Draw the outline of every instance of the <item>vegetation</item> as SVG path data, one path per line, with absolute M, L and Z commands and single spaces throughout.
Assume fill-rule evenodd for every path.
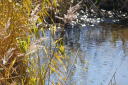
M 52 40 L 52 38 L 50 38 L 50 42 L 49 47 L 45 47 L 47 46 L 43 44 L 44 41 L 48 41 L 44 38 L 46 37 L 44 32 L 46 27 L 48 28 L 46 24 L 45 20 L 47 16 L 51 18 L 49 19 L 52 20 L 52 15 L 48 12 L 52 10 L 53 10 L 57 11 L 56 7 L 60 5 L 57 4 L 61 2 L 61 0 L 18 0 L 20 1 L 14 0 L 1 0 L 0 3 L 0 54 L 0 84 L 3 85 L 45 85 L 46 81 L 48 82 L 46 83 L 52 82 L 53 85 L 54 85 L 54 81 L 50 81 L 50 74 L 54 72 L 60 77 L 63 78 L 61 74 L 64 72 L 61 72 L 57 65 L 61 65 L 61 63 L 64 67 L 64 64 L 62 60 L 65 56 L 64 52 L 64 48 L 62 44 L 57 44 L 60 43 L 61 39 L 56 40 Z M 53 21 L 53 26 L 52 24 L 49 28 L 51 31 L 51 37 L 55 37 L 53 36 L 56 30 L 56 24 L 55 26 Z M 48 62 L 41 64 L 41 58 L 47 58 Z M 58 85 L 60 85 L 61 81 L 57 81 Z M 43 32 L 42 33 L 41 37 L 39 32 Z M 46 55 L 41 55 L 39 54 L 43 53 Z M 45 26 L 39 26 L 41 25 L 39 24 L 43 25 Z M 41 49 L 43 50 L 41 52 L 40 48 Z
M 56 38 L 55 35 L 58 31 L 57 27 L 69 23 L 77 18 L 76 15 L 76 11 L 80 9 L 80 5 L 82 1 L 76 0 L 77 1 L 65 0 L 14 0 L 0 0 L 0 53 L 0 85 L 52 85 L 63 85 L 66 83 L 67 77 L 65 73 L 67 72 L 66 66 L 64 60 L 69 57 L 65 54 L 65 49 L 63 41 L 63 37 Z M 100 2 L 102 0 L 96 0 L 96 4 Z M 51 79 L 51 76 L 56 76 L 55 79 Z M 92 5 L 86 5 L 87 9 L 88 8 Z

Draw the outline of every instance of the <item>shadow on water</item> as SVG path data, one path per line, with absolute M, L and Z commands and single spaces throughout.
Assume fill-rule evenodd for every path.
M 64 43 L 65 41 L 65 46 L 69 48 L 67 52 L 68 55 L 73 54 L 68 61 L 67 65 L 69 66 L 67 67 L 73 67 L 67 82 L 69 83 L 66 85 L 127 85 L 128 83 L 128 39 L 128 27 L 126 26 L 119 25 L 115 24 L 108 24 L 100 23 L 100 24 L 93 26 L 89 26 L 81 27 L 77 25 L 78 26 L 70 27 L 72 26 L 67 27 L 66 31 L 65 32 Z M 74 58 L 76 58 L 74 63 L 73 66 L 71 66 L 74 60 Z M 77 58 L 75 57 L 77 54 Z

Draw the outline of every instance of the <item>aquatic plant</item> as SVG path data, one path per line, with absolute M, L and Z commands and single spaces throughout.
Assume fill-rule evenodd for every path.
M 50 72 L 55 72 L 59 71 L 56 63 L 57 63 L 58 60 L 61 63 L 63 63 L 61 59 L 64 57 L 60 54 L 65 50 L 63 50 L 63 46 L 57 47 L 59 46 L 55 46 L 54 49 L 58 49 L 58 51 L 52 51 L 52 47 L 51 47 L 53 43 L 51 43 L 50 49 L 51 49 L 49 53 L 48 49 L 47 51 L 45 45 L 44 46 L 36 45 L 38 42 L 34 43 L 33 39 L 36 41 L 45 41 L 40 38 L 39 40 L 39 30 L 43 32 L 44 30 L 43 26 L 41 27 L 37 27 L 40 26 L 36 24 L 44 24 L 44 20 L 46 16 L 50 16 L 48 12 L 48 11 L 52 6 L 52 8 L 56 8 L 58 4 L 61 0 L 52 0 L 54 1 L 48 0 L 19 0 L 21 1 L 13 0 L 1 0 L 0 3 L 0 50 L 0 84 L 3 85 L 8 85 L 12 84 L 15 85 L 19 84 L 26 85 L 42 85 L 46 84 L 44 83 L 48 75 L 47 76 L 47 72 L 52 73 Z M 37 52 L 38 52 L 39 48 L 40 47 L 45 49 L 45 53 L 47 53 L 47 58 L 49 58 L 49 62 L 47 65 L 47 67 L 45 64 L 41 65 L 40 62 L 40 57 Z M 30 55 L 32 52 L 33 49 L 36 50 L 37 48 L 37 51 L 34 51 L 33 52 L 36 54 L 35 59 L 32 59 Z M 55 26 L 51 26 L 51 29 L 55 31 Z M 38 69 L 34 68 L 34 66 L 38 65 L 39 68 Z M 32 62 L 37 59 L 38 61 L 36 62 Z M 33 47 L 35 46 L 35 48 L 32 49 L 30 48 Z M 53 42 L 56 44 L 58 41 Z M 57 60 L 53 60 L 54 57 Z

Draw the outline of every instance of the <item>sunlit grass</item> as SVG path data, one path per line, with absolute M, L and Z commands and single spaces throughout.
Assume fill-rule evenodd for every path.
M 1 70 L 0 75 L 1 76 L 0 79 L 1 82 L 0 83 L 3 84 L 8 85 L 14 81 L 14 82 L 17 81 L 17 82 L 20 81 L 20 77 L 21 78 L 25 75 L 26 65 L 27 65 L 25 60 L 24 60 L 26 56 L 25 57 L 22 51 L 20 50 L 16 39 L 21 37 L 23 38 L 27 38 L 26 35 L 27 35 L 26 32 L 29 32 L 28 27 L 26 26 L 28 22 L 28 18 L 24 12 L 22 8 L 20 8 L 16 7 L 15 3 L 11 1 L 7 0 L 1 0 L 0 3 L 0 35 L 0 62 L 1 60 L 0 66 Z
M 15 0 L 1 0 L 0 3 L 0 54 L 0 84 L 3 85 L 20 85 L 18 84 L 27 85 L 45 85 L 47 81 L 47 83 L 51 83 L 54 85 L 54 81 L 50 80 L 50 75 L 55 72 L 58 76 L 60 80 L 57 81 L 58 85 L 60 85 L 61 82 L 62 84 L 61 77 L 63 80 L 63 72 L 59 69 L 59 65 L 62 65 L 64 69 L 65 68 L 62 59 L 64 59 L 65 55 L 64 54 L 64 49 L 63 45 L 59 45 L 58 42 L 60 40 L 54 41 L 56 40 L 52 40 L 53 35 L 54 35 L 56 30 L 56 26 L 55 25 L 50 27 L 50 29 L 52 32 L 50 42 L 50 47 L 45 47 L 47 46 L 40 44 L 46 41 L 45 36 L 40 36 L 39 31 L 44 31 L 43 27 L 42 26 L 40 30 L 37 25 L 37 24 L 41 23 L 42 24 L 44 23 L 43 19 L 47 16 L 50 16 L 47 11 L 52 7 L 52 8 L 56 8 L 58 4 L 61 0 L 52 0 L 54 1 L 48 0 L 23 0 L 19 1 Z M 43 57 L 47 58 L 47 62 L 45 63 L 41 63 L 41 58 Z M 41 56 L 38 54 L 42 52 L 46 54 Z M 39 50 L 41 49 L 42 51 Z

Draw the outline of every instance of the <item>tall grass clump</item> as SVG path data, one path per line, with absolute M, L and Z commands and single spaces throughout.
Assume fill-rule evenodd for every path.
M 17 38 L 27 38 L 27 36 L 26 32 L 29 32 L 28 25 L 27 27 L 28 19 L 30 17 L 28 17 L 23 9 L 11 0 L 1 0 L 0 3 L 0 35 L 0 70 L 0 84 L 3 85 L 10 85 L 10 83 L 17 81 L 18 81 L 25 75 L 26 65 L 27 65 L 25 60 L 24 60 L 26 56 L 25 57 L 23 50 L 22 52 L 20 48 L 19 47 L 17 42 Z
M 63 69 L 65 69 L 64 65 L 63 60 L 65 56 L 64 51 L 64 47 L 62 43 L 60 44 L 61 39 L 55 40 L 53 38 L 56 30 L 56 26 L 54 23 L 49 27 L 50 33 L 51 34 L 49 39 L 47 41 L 44 31 L 45 33 L 44 27 L 46 24 L 45 19 L 48 15 L 52 21 L 52 16 L 48 13 L 51 9 L 55 11 L 58 4 L 62 0 L 10 0 L 0 0 L 0 51 L 0 85 L 40 85 L 51 84 L 55 85 L 55 81 L 51 80 L 51 76 L 56 75 L 58 76 L 56 83 L 56 84 L 61 85 L 63 84 L 64 77 L 63 71 L 61 71 Z M 45 57 L 47 62 L 42 62 L 44 63 L 40 62 L 45 59 Z M 46 45 L 45 42 L 49 41 L 49 45 Z M 62 66 L 61 70 L 60 69 L 59 67 L 61 64 Z M 43 35 L 39 36 L 41 31 Z

